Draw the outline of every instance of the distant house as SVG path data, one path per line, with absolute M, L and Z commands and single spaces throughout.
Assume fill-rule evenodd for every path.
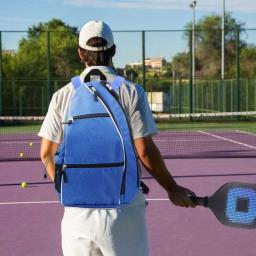
M 146 59 L 145 60 L 145 64 L 147 67 L 151 67 L 153 69 L 162 69 L 165 64 L 166 64 L 166 60 L 163 58 L 148 58 Z
M 159 70 L 163 68 L 163 67 L 166 63 L 166 60 L 163 58 L 146 58 L 145 61 L 145 66 L 150 68 Z M 134 63 L 130 63 L 129 66 L 134 67 L 142 66 L 142 63 L 140 62 L 132 62 Z

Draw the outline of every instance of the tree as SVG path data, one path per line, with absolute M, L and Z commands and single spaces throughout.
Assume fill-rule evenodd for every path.
M 184 52 L 183 53 L 179 53 L 173 58 L 172 65 L 173 71 L 175 71 L 175 76 L 180 77 L 188 77 L 189 73 L 188 75 L 189 69 L 188 70 L 189 64 L 189 54 Z
M 132 81 L 136 81 L 139 75 L 138 68 L 130 66 L 131 65 L 126 65 L 124 71 L 125 69 L 125 76 Z
M 15 57 L 17 63 L 16 76 L 21 77 L 46 78 L 47 76 L 47 37 L 47 31 L 50 31 L 50 43 L 51 65 L 51 73 L 53 78 L 66 78 L 78 73 L 82 66 L 79 62 L 77 51 L 78 43 L 78 31 L 76 27 L 72 27 L 57 19 L 52 19 L 51 21 L 44 23 L 40 23 L 37 25 L 29 28 L 27 38 L 23 38 L 20 42 L 18 51 Z
M 15 54 L 4 54 L 3 59 L 3 71 L 5 80 L 3 87 L 3 98 L 5 114 L 38 115 L 44 114 L 45 107 L 48 104 L 46 95 L 50 92 L 47 88 L 48 83 L 45 81 L 48 76 L 48 41 L 50 44 L 50 72 L 52 79 L 66 79 L 79 73 L 83 67 L 79 60 L 77 51 L 78 45 L 78 31 L 76 27 L 72 27 L 66 24 L 62 21 L 58 19 L 52 19 L 51 21 L 35 25 L 28 29 L 27 37 L 23 38 L 19 43 L 19 48 Z M 19 111 L 17 108 L 19 105 Z M 61 85 L 65 83 L 64 81 Z
M 241 72 L 241 76 L 244 77 L 251 77 L 255 76 L 256 66 L 256 47 L 253 45 L 248 45 L 247 47 L 243 47 L 241 50 L 240 55 L 241 61 L 240 59 Z
M 203 18 L 199 20 L 197 24 L 195 24 L 195 47 L 196 69 L 196 76 L 211 77 L 220 77 L 221 67 L 221 24 L 222 18 L 218 15 L 212 15 Z M 232 14 L 227 13 L 225 19 L 225 55 L 226 77 L 234 77 L 234 67 L 232 66 L 235 61 L 236 55 L 236 43 L 237 29 L 243 33 L 244 33 L 244 23 L 236 21 L 231 15 Z M 176 55 L 173 59 L 173 63 L 175 67 L 178 67 L 177 71 L 183 75 L 188 74 L 189 68 L 189 54 L 184 52 Z M 190 35 L 192 27 L 192 23 L 188 23 L 185 27 L 184 38 L 190 43 Z M 240 44 L 241 48 L 246 47 L 246 43 L 240 39 Z
M 15 69 L 15 61 L 14 54 L 10 53 L 12 52 L 7 51 L 3 51 L 2 55 L 3 59 L 2 58 L 3 68 L 3 76 L 4 78 L 11 77 Z

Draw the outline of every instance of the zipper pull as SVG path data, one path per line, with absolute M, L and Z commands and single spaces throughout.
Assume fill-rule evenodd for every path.
M 74 118 L 72 117 L 68 120 L 67 124 L 69 124 L 69 125 L 73 123 L 74 122 Z
M 67 166 L 68 165 L 63 165 L 62 168 L 61 172 L 62 172 L 64 183 L 67 183 L 67 176 L 65 170 Z
M 95 87 L 92 86 L 90 87 L 94 95 L 94 101 L 98 101 L 98 93 Z

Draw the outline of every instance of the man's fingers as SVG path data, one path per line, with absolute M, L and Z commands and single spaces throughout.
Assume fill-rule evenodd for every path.
M 175 191 L 169 194 L 169 197 L 173 204 L 177 205 L 175 206 L 186 207 L 186 208 L 190 207 L 194 208 L 196 206 L 189 197 L 190 196 L 196 196 L 196 194 L 192 191 L 186 188 L 179 186 L 177 186 Z
M 195 197 L 196 197 L 196 194 L 192 191 L 186 188 L 184 188 L 184 189 L 188 196 L 189 195 Z
M 170 197 L 170 199 L 174 205 L 181 207 L 187 207 L 185 208 L 192 207 L 194 208 L 196 206 L 186 194 L 182 194 L 184 195 L 180 195 L 175 197 Z

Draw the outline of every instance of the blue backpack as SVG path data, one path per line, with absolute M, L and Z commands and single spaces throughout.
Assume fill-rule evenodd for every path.
M 139 167 L 128 122 L 124 111 L 118 100 L 116 91 L 125 79 L 118 75 L 111 85 L 102 81 L 94 81 L 87 83 L 82 83 L 79 76 L 72 78 L 72 84 L 76 91 L 70 103 L 68 120 L 65 124 L 63 141 L 55 157 L 55 187 L 58 192 L 61 203 L 66 206 L 90 208 L 116 208 L 130 203 L 134 198 L 140 187 L 140 176 Z

